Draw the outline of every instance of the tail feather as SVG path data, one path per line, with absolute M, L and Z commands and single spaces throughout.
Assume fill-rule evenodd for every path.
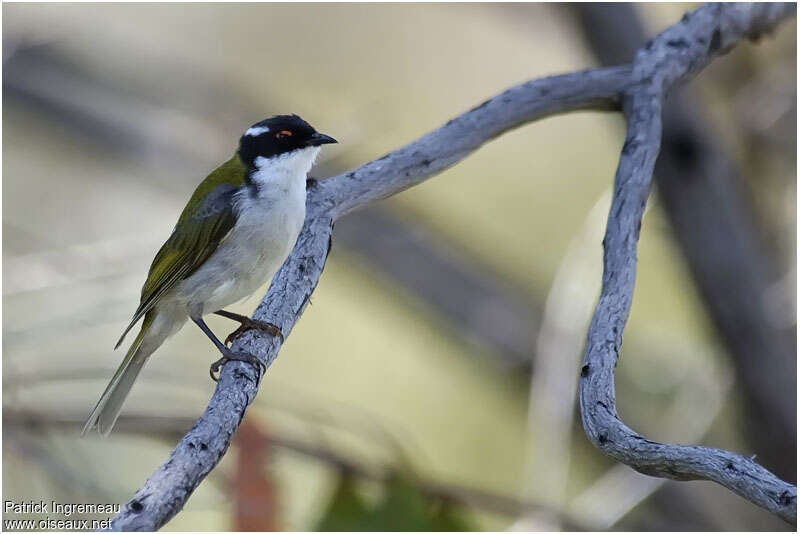
M 82 430 L 82 437 L 92 430 L 96 428 L 100 434 L 107 436 L 111 431 L 121 411 L 123 404 L 139 374 L 147 360 L 157 347 L 150 343 L 144 344 L 145 337 L 155 317 L 155 313 L 148 313 L 142 325 L 141 330 L 134 341 L 121 364 L 90 415 Z

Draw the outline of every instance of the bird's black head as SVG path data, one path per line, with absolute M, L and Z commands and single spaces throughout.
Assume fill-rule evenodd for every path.
M 296 115 L 277 115 L 259 122 L 250 127 L 240 138 L 239 149 L 239 155 L 242 161 L 249 167 L 253 167 L 255 159 L 259 156 L 269 158 L 282 155 L 300 149 L 338 142 L 331 137 L 317 132 L 312 126 Z

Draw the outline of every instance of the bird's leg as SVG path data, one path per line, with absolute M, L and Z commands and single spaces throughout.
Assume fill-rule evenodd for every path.
M 244 332 L 251 329 L 257 329 L 267 332 L 272 335 L 280 338 L 281 342 L 284 342 L 284 337 L 279 327 L 269 322 L 254 320 L 246 316 L 230 312 L 224 310 L 220 310 L 213 313 L 221 316 L 241 323 L 237 329 L 226 337 L 224 344 L 227 345 Z
M 206 324 L 201 317 L 192 317 L 192 319 L 198 326 L 209 338 L 215 345 L 222 354 L 222 358 L 212 363 L 209 369 L 211 378 L 216 382 L 218 379 L 215 375 L 224 364 L 229 361 L 241 361 L 249 363 L 255 367 L 258 371 L 260 379 L 262 373 L 266 371 L 266 365 L 255 356 L 249 353 L 238 353 L 234 352 L 219 340 Z

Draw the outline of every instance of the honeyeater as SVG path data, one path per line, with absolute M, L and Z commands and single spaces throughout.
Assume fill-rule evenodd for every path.
M 211 365 L 211 377 L 228 360 L 238 360 L 260 365 L 259 360 L 250 354 L 234 352 L 226 345 L 245 329 L 258 328 L 282 337 L 280 329 L 274 325 L 222 310 L 227 306 L 247 297 L 272 278 L 291 252 L 304 222 L 307 174 L 324 144 L 338 142 L 331 137 L 320 133 L 297 115 L 278 115 L 254 124 L 241 135 L 236 153 L 199 184 L 180 216 L 170 236 L 155 256 L 143 286 L 139 305 L 115 348 L 119 347 L 126 335 L 137 322 L 143 319 L 141 329 L 84 426 L 83 435 L 94 428 L 104 435 L 108 435 L 135 380 L 148 359 L 168 337 L 176 333 L 189 318 L 207 335 L 223 356 Z M 240 326 L 222 343 L 203 321 L 203 315 L 214 313 L 239 322 Z

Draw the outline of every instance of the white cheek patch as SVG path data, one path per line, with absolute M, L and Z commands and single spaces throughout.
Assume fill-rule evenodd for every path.
M 270 131 L 269 127 L 263 126 L 255 126 L 250 128 L 245 132 L 244 136 L 252 136 L 254 137 Z

